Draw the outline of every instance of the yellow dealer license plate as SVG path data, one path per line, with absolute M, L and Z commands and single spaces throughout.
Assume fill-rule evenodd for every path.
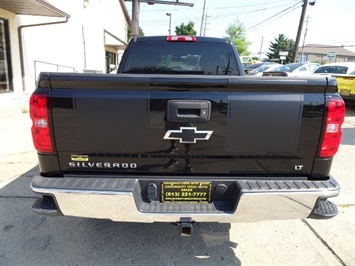
M 162 182 L 161 188 L 162 196 L 162 202 L 167 203 L 211 203 L 211 192 L 212 186 L 211 182 Z
M 345 89 L 341 89 L 339 94 L 343 96 L 350 96 L 351 92 L 351 90 Z

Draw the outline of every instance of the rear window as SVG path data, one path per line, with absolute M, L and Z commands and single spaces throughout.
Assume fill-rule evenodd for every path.
M 279 68 L 281 69 L 278 71 L 291 72 L 293 71 L 297 68 L 303 65 L 299 63 L 291 63 L 286 65 L 285 65 Z
M 232 48 L 229 44 L 219 43 L 178 42 L 137 42 L 132 44 L 123 69 L 121 73 L 133 73 L 142 74 L 147 73 L 166 74 L 190 74 L 213 75 L 239 75 L 238 68 L 234 57 Z
M 287 72 L 291 72 L 297 68 L 298 67 L 302 65 L 303 64 L 297 63 L 289 63 L 291 64 L 282 65 L 278 65 L 270 67 L 267 71 L 276 71 Z
M 264 71 L 269 69 L 272 65 L 265 65 L 258 67 L 251 71 L 253 73 L 257 73 L 264 72 Z
M 322 66 L 318 68 L 314 73 L 325 73 L 342 74 L 346 74 L 348 69 L 348 67 L 342 66 Z

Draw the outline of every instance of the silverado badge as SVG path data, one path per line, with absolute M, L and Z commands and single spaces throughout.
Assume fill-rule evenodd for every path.
M 197 140 L 209 140 L 213 132 L 214 131 L 198 131 L 196 127 L 180 127 L 180 129 L 178 130 L 168 130 L 165 135 L 163 139 L 172 140 L 179 140 L 181 144 L 182 143 L 196 143 Z

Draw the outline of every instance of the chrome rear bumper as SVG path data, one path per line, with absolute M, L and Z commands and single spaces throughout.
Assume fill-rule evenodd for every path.
M 236 189 L 232 196 L 235 204 L 230 211 L 221 211 L 214 202 L 207 204 L 166 204 L 156 201 L 144 202 L 141 196 L 142 190 L 139 184 L 139 180 L 134 178 L 100 177 L 80 177 L 75 175 L 62 178 L 49 178 L 35 175 L 30 186 L 34 192 L 53 197 L 59 212 L 66 216 L 71 216 L 106 219 L 125 222 L 176 222 L 182 217 L 188 217 L 198 222 L 219 222 L 223 223 L 246 222 L 254 222 L 266 220 L 297 219 L 307 218 L 311 215 L 318 201 L 337 196 L 341 188 L 334 178 L 324 181 L 290 180 L 234 180 Z M 204 178 L 203 181 L 216 181 L 217 178 Z

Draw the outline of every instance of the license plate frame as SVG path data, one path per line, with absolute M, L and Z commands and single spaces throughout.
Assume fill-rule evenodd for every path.
M 181 203 L 202 204 L 206 204 L 211 202 L 212 186 L 212 182 L 206 181 L 163 181 L 161 184 L 161 202 L 166 203 Z

